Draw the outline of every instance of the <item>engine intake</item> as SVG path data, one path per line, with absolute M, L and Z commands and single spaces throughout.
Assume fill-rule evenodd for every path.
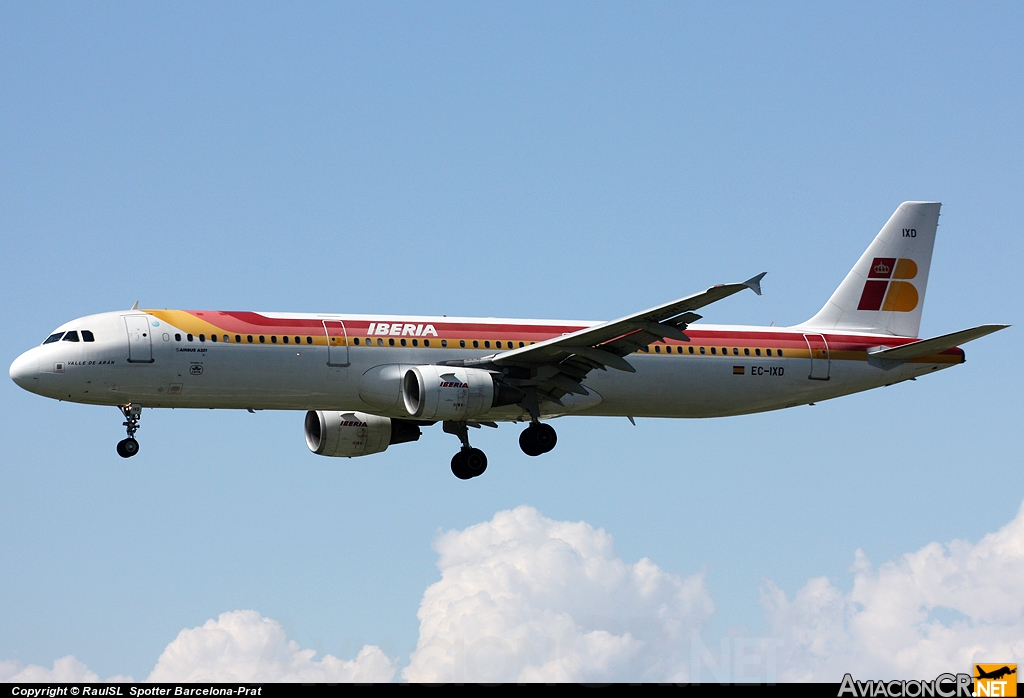
M 411 367 L 404 372 L 401 391 L 404 407 L 410 416 L 427 420 L 461 420 L 482 415 L 494 407 L 515 404 L 522 400 L 524 393 L 519 388 L 500 382 L 495 374 L 479 369 L 430 365 Z
M 358 412 L 324 411 L 308 411 L 305 416 L 304 429 L 307 446 L 315 454 L 336 457 L 354 457 L 383 452 L 389 445 L 419 440 L 421 433 L 416 423 Z

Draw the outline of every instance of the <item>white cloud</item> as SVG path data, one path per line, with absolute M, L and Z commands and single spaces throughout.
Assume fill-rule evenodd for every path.
M 700 633 L 715 609 L 700 573 L 685 578 L 665 571 L 646 558 L 630 565 L 616 556 L 611 535 L 586 523 L 554 521 L 527 506 L 497 513 L 490 521 L 440 535 L 434 544 L 442 579 L 425 590 L 419 610 L 420 638 L 402 677 L 412 681 L 577 681 L 800 680 L 838 681 L 846 671 L 860 678 L 931 678 L 944 671 L 967 671 L 974 661 L 1024 663 L 1024 504 L 1013 521 L 978 542 L 932 543 L 875 568 L 859 550 L 855 555 L 853 588 L 845 592 L 823 577 L 809 580 L 791 599 L 769 580 L 761 591 L 770 638 L 727 638 L 720 643 L 707 641 Z M 376 682 L 393 680 L 397 663 L 375 646 L 366 646 L 350 662 L 328 655 L 321 659 L 289 640 L 280 624 L 253 611 L 234 611 L 182 632 L 164 649 L 148 681 L 225 681 Z M 55 661 L 52 668 L 0 661 L 0 681 L 39 682 L 93 682 L 99 677 L 71 655 Z
M 320 682 L 335 683 L 390 682 L 396 673 L 396 663 L 375 646 L 364 646 L 352 661 L 344 661 L 330 655 L 314 661 L 315 650 L 302 650 L 296 642 L 287 640 L 284 630 L 278 622 L 261 616 L 256 611 L 241 610 L 221 614 L 216 620 L 209 620 L 201 626 L 184 630 L 165 648 L 147 681 L 156 682 Z M 65 682 L 88 683 L 99 681 L 99 677 L 83 663 L 70 655 L 55 661 L 52 670 L 36 665 L 23 666 L 17 661 L 0 662 L 0 682 Z M 115 676 L 106 680 L 117 682 L 131 682 L 131 676 Z
M 442 579 L 425 590 L 419 611 L 420 638 L 402 678 L 412 681 L 548 681 L 685 680 L 690 664 L 690 637 L 713 612 L 713 605 L 700 573 L 686 578 L 665 572 L 647 558 L 629 565 L 615 555 L 611 536 L 583 522 L 574 523 L 549 520 L 532 507 L 524 506 L 497 513 L 491 521 L 441 535 L 435 542 Z
M 52 669 L 37 665 L 30 665 L 24 666 L 18 661 L 6 661 L 0 662 L 0 682 L 40 683 L 71 682 L 92 683 L 100 681 L 98 675 L 88 669 L 86 665 L 78 660 L 73 655 L 69 655 L 54 661 Z
M 824 578 L 812 579 L 790 599 L 770 581 L 762 591 L 762 599 L 771 632 L 784 640 L 779 652 L 779 680 L 812 680 L 839 681 L 844 673 L 877 678 L 929 678 L 946 671 L 969 671 L 972 662 L 1024 662 L 1024 504 L 1014 520 L 975 544 L 955 540 L 946 547 L 934 542 L 875 569 L 860 550 L 855 555 L 853 589 L 845 594 Z
M 302 650 L 296 642 L 287 640 L 284 628 L 276 621 L 262 617 L 254 610 L 222 613 L 216 620 L 209 620 L 201 626 L 184 630 L 165 648 L 147 681 L 157 682 L 386 682 L 393 678 L 396 664 L 376 646 L 365 646 L 353 660 L 346 662 L 328 654 L 317 662 L 314 650 Z

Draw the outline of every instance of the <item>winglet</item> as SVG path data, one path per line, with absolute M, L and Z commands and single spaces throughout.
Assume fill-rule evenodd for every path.
M 138 310 L 139 302 L 140 301 L 136 300 L 132 307 L 129 309 L 133 311 Z
M 758 296 L 762 295 L 760 284 L 760 282 L 767 272 L 763 272 L 742 283 L 743 285 L 754 291 Z

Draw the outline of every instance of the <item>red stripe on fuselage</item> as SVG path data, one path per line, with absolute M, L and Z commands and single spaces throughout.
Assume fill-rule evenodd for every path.
M 766 347 L 798 350 L 808 348 L 803 334 L 824 334 L 830 351 L 861 351 L 878 346 L 895 347 L 918 341 L 914 338 L 884 335 L 870 336 L 770 330 L 710 330 L 692 326 L 685 330 L 691 341 L 664 340 L 662 344 L 743 347 Z M 432 321 L 421 317 L 389 320 L 347 319 L 341 317 L 349 337 L 403 336 L 404 335 L 367 334 L 370 325 L 378 326 L 382 323 L 423 326 L 431 325 L 437 333 L 437 337 L 450 339 L 503 340 L 538 342 L 585 329 L 589 325 L 578 325 L 457 322 Z M 251 311 L 190 311 L 184 311 L 231 334 L 276 334 L 323 335 L 323 321 L 333 318 L 274 318 Z M 960 349 L 951 349 L 941 353 L 964 355 Z

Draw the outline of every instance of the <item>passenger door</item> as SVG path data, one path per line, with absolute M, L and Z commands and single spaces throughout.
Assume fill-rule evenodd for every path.
M 128 336 L 129 362 L 134 363 L 153 363 L 151 330 L 147 315 L 129 315 L 124 317 Z
M 809 349 L 811 361 L 809 379 L 816 380 L 829 380 L 830 376 L 830 357 L 827 343 L 823 335 L 817 334 L 806 334 L 804 337 Z

